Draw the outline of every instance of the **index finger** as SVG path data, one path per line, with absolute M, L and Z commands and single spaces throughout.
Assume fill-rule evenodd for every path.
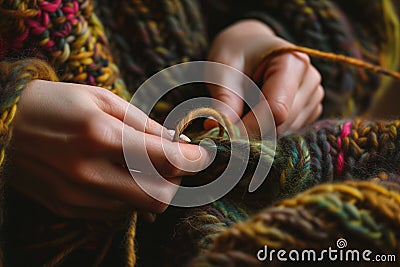
M 128 166 L 145 173 L 150 174 L 157 172 L 166 177 L 177 177 L 189 175 L 192 175 L 206 168 L 211 163 L 212 159 L 211 155 L 205 148 L 196 145 L 177 142 L 173 142 L 159 136 L 144 133 L 131 129 L 127 129 L 128 132 L 124 132 L 123 148 L 124 152 L 125 160 Z M 116 149 L 115 153 L 118 153 L 118 149 Z
M 270 60 L 269 66 L 264 74 L 262 89 L 262 92 L 267 100 L 274 116 L 275 121 L 277 125 L 281 124 L 287 119 L 296 93 L 302 82 L 305 73 L 310 63 L 309 57 L 307 55 L 300 53 L 291 53 L 278 56 Z

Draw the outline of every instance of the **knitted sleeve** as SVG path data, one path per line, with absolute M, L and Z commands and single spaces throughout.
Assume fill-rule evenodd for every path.
M 21 1 L 5 0 L 0 0 L 0 58 L 35 58 L 44 60 L 55 69 L 60 81 L 92 85 L 106 88 L 126 99 L 129 98 L 125 85 L 120 78 L 119 71 L 114 62 L 109 49 L 103 26 L 93 11 L 93 1 L 87 0 L 78 1 L 62 0 L 45 1 L 25 0 Z
M 57 77 L 52 68 L 42 60 L 32 59 L 26 59 L 13 62 L 1 61 L 0 64 L 0 171 L 3 166 L 5 155 L 5 150 L 11 138 L 11 134 L 12 124 L 20 97 L 22 92 L 26 87 L 29 81 L 36 79 L 40 79 L 56 81 Z
M 249 0 L 247 1 L 205 1 L 203 6 L 207 19 L 210 39 L 223 28 L 241 19 L 250 18 L 261 20 L 270 26 L 277 35 L 297 45 L 305 46 L 323 51 L 332 52 L 361 59 L 393 69 L 398 66 L 400 33 L 398 18 L 399 0 L 370 0 L 366 1 L 324 0 L 320 1 L 308 0 L 289 0 L 285 1 L 275 0 Z M 321 73 L 326 94 L 324 102 L 324 117 L 339 117 L 357 115 L 365 112 L 371 104 L 376 92 L 384 85 L 378 75 L 318 59 L 312 59 L 313 63 Z
M 10 140 L 12 123 L 20 96 L 29 81 L 36 79 L 57 80 L 57 76 L 63 82 L 87 84 L 104 87 L 125 98 L 127 94 L 124 84 L 119 78 L 118 68 L 114 64 L 110 52 L 107 48 L 107 42 L 102 25 L 98 20 L 93 11 L 93 1 L 87 0 L 55 0 L 49 1 L 23 0 L 19 1 L 9 0 L 0 0 L 0 164 L 4 162 L 6 147 Z

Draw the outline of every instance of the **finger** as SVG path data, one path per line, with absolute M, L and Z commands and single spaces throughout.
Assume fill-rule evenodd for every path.
M 307 120 L 305 124 L 306 125 L 310 125 L 316 121 L 321 115 L 323 110 L 323 105 L 321 104 L 319 104 L 316 109 L 312 114 Z
M 310 95 L 308 99 L 309 99 L 308 103 L 302 106 L 299 105 L 301 112 L 295 112 L 293 117 L 292 122 L 286 123 L 286 122 L 277 128 L 278 134 L 281 134 L 296 131 L 305 126 L 310 124 L 310 121 L 317 119 L 321 115 L 322 107 L 321 103 L 324 95 L 322 86 L 318 86 L 318 90 L 311 91 L 314 93 Z
M 94 176 L 96 182 L 92 184 L 93 188 L 104 191 L 111 196 L 125 203 L 134 209 L 154 213 L 162 213 L 168 206 L 175 194 L 177 190 L 181 180 L 180 178 L 172 178 L 168 179 L 169 182 L 161 177 L 153 177 L 137 172 L 130 173 L 129 170 L 107 163 L 105 163 L 95 170 Z
M 285 122 L 278 126 L 278 134 L 287 131 L 288 129 L 295 130 L 299 129 L 302 125 L 310 116 L 317 106 L 322 101 L 323 97 L 323 90 L 320 85 L 321 77 L 318 71 L 314 67 L 310 67 L 306 73 L 304 77 L 303 81 L 299 89 L 296 94 L 289 116 Z M 296 122 L 295 127 L 293 124 Z
M 166 177 L 171 177 L 191 175 L 204 169 L 211 163 L 212 159 L 210 154 L 205 148 L 195 145 L 188 144 L 184 142 L 173 142 L 161 137 L 140 132 L 128 126 L 122 127 L 122 123 L 109 116 L 102 116 L 98 119 L 94 119 L 93 125 L 89 131 L 90 146 L 92 155 L 101 158 L 107 158 L 116 163 L 126 164 L 133 169 L 140 170 L 145 173 L 152 174 L 157 171 Z
M 288 117 L 296 94 L 303 80 L 306 71 L 310 63 L 309 57 L 307 55 L 300 53 L 291 53 L 289 54 L 282 55 L 272 59 L 264 75 L 264 82 L 262 87 L 262 91 L 269 104 L 269 105 L 274 116 L 275 122 L 278 125 L 282 124 Z
M 140 131 L 159 136 L 172 140 L 171 135 L 167 131 L 167 129 L 155 121 L 150 118 L 142 111 L 128 102 L 107 90 L 99 89 L 96 88 L 97 103 L 101 110 L 110 115 L 114 117 L 128 125 Z
M 192 175 L 206 168 L 211 163 L 212 159 L 211 154 L 204 148 L 200 146 L 185 143 L 173 142 L 161 138 L 157 136 L 145 134 L 131 129 L 126 129 L 126 132 L 124 136 L 124 154 L 127 165 L 148 174 L 152 174 L 156 171 L 165 177 L 177 177 L 189 175 Z M 113 152 L 117 156 L 123 148 L 120 147 L 116 147 Z
M 114 198 L 110 198 L 88 187 L 81 184 L 69 183 L 69 179 L 59 171 L 43 163 L 33 159 L 20 156 L 17 163 L 19 168 L 15 171 L 16 178 L 12 184 L 15 190 L 29 197 L 45 207 L 55 214 L 62 217 L 67 218 L 94 219 L 116 219 L 124 217 L 131 208 L 123 202 Z M 19 170 L 29 170 L 30 174 L 29 176 Z M 34 180 L 34 184 L 32 181 L 34 176 L 39 177 Z M 30 177 L 25 180 L 24 177 Z
M 295 130 L 299 129 L 304 126 L 308 125 L 318 118 L 321 114 L 322 110 L 322 103 L 321 105 L 324 95 L 324 91 L 322 87 L 323 86 L 318 86 L 317 88 L 310 97 L 309 99 L 310 99 L 306 106 L 305 105 L 304 111 L 293 123 L 293 127 Z
M 66 196 L 65 191 L 57 192 L 57 190 L 53 190 L 57 196 L 62 196 L 65 203 L 58 213 L 64 216 L 68 216 L 69 209 L 64 210 L 64 207 L 69 207 L 92 208 L 98 210 L 108 210 L 112 208 L 116 209 L 117 213 L 122 215 L 131 210 L 148 211 L 154 213 L 160 213 L 165 210 L 178 189 L 176 185 L 180 185 L 181 177 L 169 178 L 168 181 L 158 175 L 153 177 L 137 172 L 130 172 L 127 168 L 123 168 L 114 164 L 103 158 L 91 158 L 81 162 L 78 168 L 74 170 L 73 175 L 74 179 L 69 179 L 65 186 L 60 185 L 60 188 L 73 188 L 72 193 Z M 64 183 L 67 179 L 60 179 L 58 182 Z M 79 188 L 83 188 L 85 194 L 79 192 Z M 137 181 L 141 183 L 139 187 Z M 146 188 L 146 193 L 142 188 Z M 49 208 L 54 210 L 54 206 Z

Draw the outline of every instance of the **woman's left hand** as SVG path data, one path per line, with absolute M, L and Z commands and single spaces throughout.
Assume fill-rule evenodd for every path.
M 269 61 L 263 78 L 262 92 L 269 105 L 275 120 L 278 134 L 294 131 L 316 120 L 322 112 L 322 100 L 324 96 L 324 91 L 321 85 L 321 77 L 318 71 L 312 65 L 308 56 L 302 53 L 294 52 L 277 56 Z M 261 55 L 269 50 L 294 45 L 276 36 L 270 28 L 260 21 L 250 19 L 240 21 L 227 28 L 217 35 L 212 44 L 208 59 L 231 66 L 251 77 L 260 65 Z M 241 97 L 246 89 L 241 87 L 240 92 L 233 92 L 221 86 L 211 85 L 209 89 L 212 97 L 223 102 L 233 109 L 236 114 L 241 118 L 249 134 L 254 136 L 261 134 L 253 110 L 243 115 L 244 103 Z M 242 84 L 242 77 L 225 77 L 222 73 L 221 81 L 238 84 Z M 232 111 L 219 105 L 215 107 L 226 114 L 229 119 L 235 121 L 235 116 Z M 255 108 L 261 107 L 260 103 Z

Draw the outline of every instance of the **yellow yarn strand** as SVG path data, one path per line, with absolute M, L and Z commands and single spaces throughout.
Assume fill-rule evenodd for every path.
M 398 16 L 391 0 L 382 0 L 382 10 L 385 27 L 384 31 L 385 30 L 387 37 L 386 43 L 382 44 L 382 60 L 381 65 L 386 68 L 394 70 L 399 70 L 400 60 L 400 24 Z M 378 103 L 384 96 L 386 92 L 390 86 L 392 80 L 388 79 L 387 77 L 383 77 L 381 86 L 376 92 L 373 98 L 375 103 Z
M 134 267 L 136 264 L 136 259 L 135 242 L 136 230 L 137 216 L 137 212 L 134 212 L 132 216 L 126 236 L 126 251 L 127 255 L 126 260 L 126 267 Z
M 387 36 L 387 44 L 386 51 L 384 51 L 384 59 L 383 66 L 393 70 L 397 70 L 399 66 L 400 58 L 400 25 L 398 16 L 391 0 L 382 0 L 383 17 L 385 24 L 385 29 Z

